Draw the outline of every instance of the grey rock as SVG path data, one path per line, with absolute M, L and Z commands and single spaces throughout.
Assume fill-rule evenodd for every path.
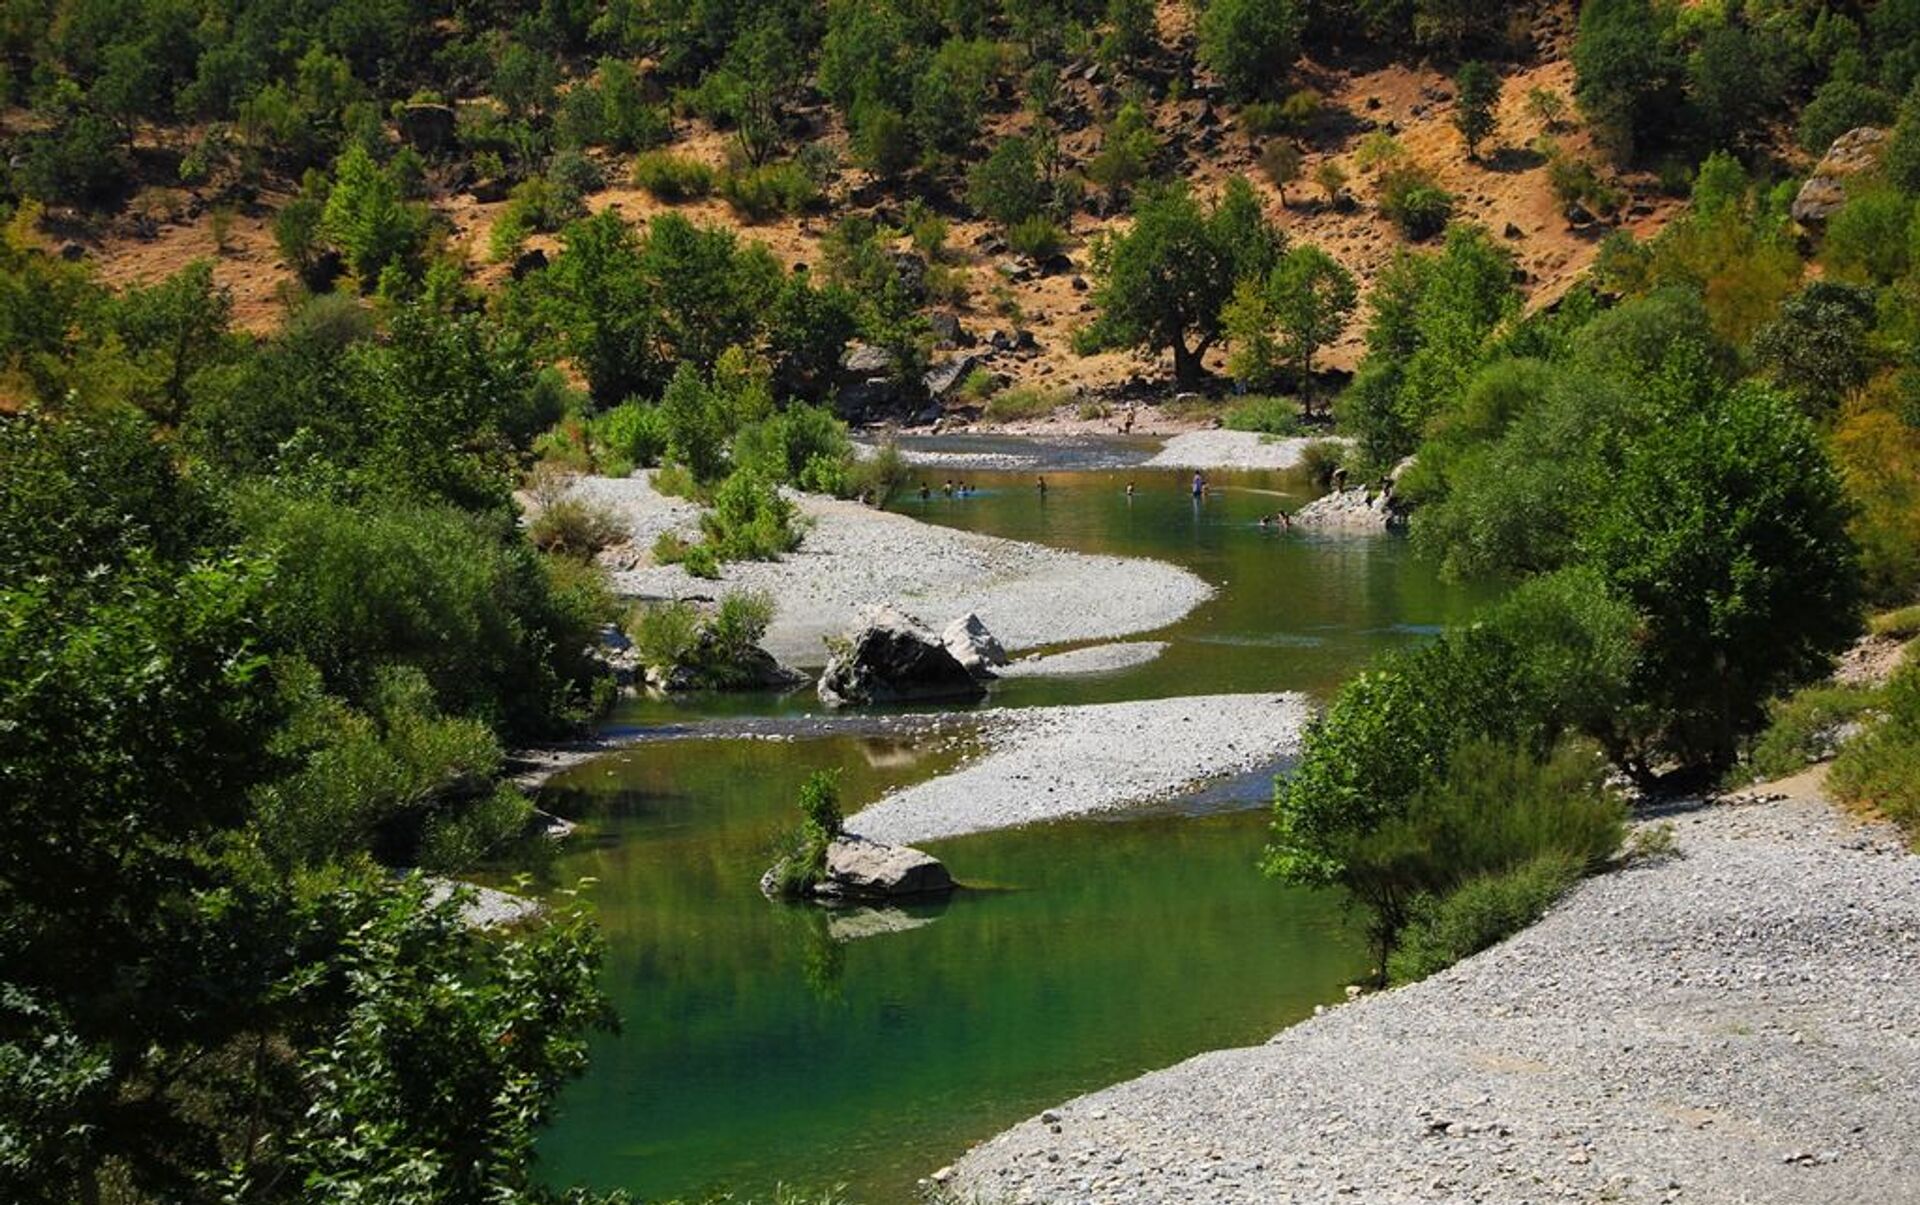
M 892 371 L 895 363 L 894 356 L 885 349 L 865 344 L 857 343 L 849 346 L 842 358 L 841 365 L 848 373 L 863 377 L 868 377 Z
M 970 612 L 950 622 L 941 637 L 946 648 L 961 665 L 977 676 L 991 676 L 991 669 L 1008 665 L 1008 658 L 1004 649 L 975 613 Z
M 980 364 L 978 357 L 971 355 L 961 355 L 931 369 L 924 378 L 924 384 L 929 397 L 939 400 L 946 400 Z
M 978 699 L 986 690 L 931 631 L 914 618 L 884 605 L 865 608 L 857 625 L 842 647 L 834 651 L 816 687 L 822 701 L 833 707 L 938 699 Z
M 1846 183 L 1851 177 L 1876 168 L 1884 155 L 1889 134 L 1886 130 L 1874 127 L 1858 127 L 1837 137 L 1796 196 L 1790 211 L 1794 220 L 1805 226 L 1820 227 L 1846 202 Z
M 890 845 L 847 833 L 831 842 L 826 855 L 826 877 L 815 889 L 815 895 L 830 898 L 899 898 L 940 894 L 951 891 L 956 885 L 944 864 L 933 856 L 909 846 Z

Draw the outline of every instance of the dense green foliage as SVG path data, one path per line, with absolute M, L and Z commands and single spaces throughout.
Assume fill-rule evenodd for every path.
M 1238 280 L 1266 278 L 1284 249 L 1284 237 L 1267 221 L 1244 178 L 1231 180 L 1219 201 L 1209 210 L 1177 184 L 1142 196 L 1136 203 L 1132 228 L 1095 246 L 1095 297 L 1101 316 L 1088 333 L 1092 345 L 1172 351 L 1176 376 L 1184 382 L 1198 376 L 1200 356 L 1223 335 L 1222 313 Z
M 12 1200 L 280 1201 L 320 1197 L 534 1202 L 558 1199 L 533 1178 L 533 1140 L 560 1085 L 583 1068 L 586 1032 L 609 1021 L 595 983 L 598 943 L 582 919 L 564 915 L 509 936 L 484 935 L 394 867 L 465 868 L 525 829 L 530 804 L 500 782 L 503 741 L 570 731 L 606 698 L 588 649 L 609 610 L 602 585 L 584 567 L 541 557 L 517 532 L 509 494 L 527 443 L 552 412 L 553 387 L 492 322 L 416 304 L 377 317 L 345 297 L 314 302 L 272 338 L 239 337 L 204 266 L 116 297 L 22 240 L 14 227 L 0 269 L 6 295 L 42 308 L 8 307 L 31 362 L 26 406 L 0 422 L 0 791 L 13 833 L 0 874 L 0 1194 Z

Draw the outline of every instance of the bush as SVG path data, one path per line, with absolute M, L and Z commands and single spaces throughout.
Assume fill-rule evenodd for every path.
M 701 516 L 701 529 L 714 556 L 720 560 L 775 560 L 798 545 L 800 537 L 794 526 L 795 510 L 769 479 L 749 469 L 737 470 L 715 490 L 713 507 Z
M 1876 636 L 1901 640 L 1909 640 L 1920 636 L 1920 605 L 1915 605 L 1873 616 L 1869 621 L 1869 630 Z
M 1297 405 L 1289 399 L 1273 397 L 1250 397 L 1235 403 L 1227 412 L 1224 418 L 1225 427 L 1234 430 L 1260 432 L 1272 435 L 1293 435 L 1299 433 L 1300 421 Z
M 1920 661 L 1910 656 L 1884 689 L 1884 715 L 1870 725 L 1865 733 L 1843 750 L 1833 766 L 1829 781 L 1836 794 L 1845 801 L 1872 809 L 1900 825 L 1910 838 L 1920 843 Z
M 716 174 L 712 168 L 696 159 L 663 151 L 644 152 L 636 157 L 632 177 L 635 184 L 663 203 L 673 204 L 705 197 L 712 192 Z
M 1325 489 L 1330 485 L 1335 472 L 1341 465 L 1346 455 L 1346 445 L 1330 440 L 1316 440 L 1302 447 L 1299 463 L 1301 469 L 1318 488 Z
M 1423 979 L 1495 944 L 1533 923 L 1581 877 L 1581 868 L 1571 858 L 1549 853 L 1508 870 L 1477 876 L 1444 896 L 1427 896 L 1418 901 L 1398 947 L 1388 958 L 1389 981 L 1399 985 Z
M 1065 235 L 1057 224 L 1047 217 L 1036 215 L 1016 223 L 1007 230 L 1006 239 L 1008 246 L 1015 252 L 1037 260 L 1043 260 L 1060 252 L 1064 247 Z
M 697 649 L 702 624 L 697 608 L 690 602 L 674 600 L 645 606 L 630 613 L 626 626 L 641 665 L 647 667 L 670 667 L 688 663 Z M 672 559 L 678 561 L 684 554 L 683 545 Z
M 1785 777 L 1805 769 L 1810 764 L 1831 759 L 1838 749 L 1840 729 L 1858 720 L 1878 702 L 1878 691 L 1859 686 L 1813 686 L 1769 705 L 1767 727 L 1756 737 L 1748 756 L 1745 777 L 1754 782 Z
M 1198 58 L 1220 79 L 1231 96 L 1243 102 L 1274 91 L 1290 72 L 1306 22 L 1305 6 L 1292 0 L 1214 0 L 1206 6 L 1199 24 Z
M 894 494 L 906 484 L 913 474 L 912 468 L 899 448 L 897 440 L 889 436 L 876 447 L 871 456 L 855 460 L 850 469 L 849 494 L 869 496 L 873 505 L 884 507 Z
M 788 839 L 785 852 L 776 865 L 775 878 L 778 894 L 788 899 L 804 897 L 824 877 L 827 848 L 841 834 L 843 825 L 839 802 L 837 773 L 829 771 L 816 771 L 803 783 L 797 803 L 803 817 L 800 827 Z
M 1063 391 L 1044 387 L 1023 385 L 998 392 L 987 400 L 984 412 L 986 417 L 994 421 L 1007 422 L 1021 421 L 1046 417 L 1069 402 L 1069 398 Z
M 594 418 L 591 424 L 591 434 L 597 466 L 602 473 L 611 476 L 626 476 L 635 468 L 656 466 L 666 451 L 669 441 L 667 425 L 658 408 L 635 400 L 628 400 Z
M 1413 241 L 1422 241 L 1436 236 L 1444 230 L 1451 217 L 1454 200 L 1451 194 L 1440 188 L 1424 168 L 1409 164 L 1390 169 L 1382 175 L 1380 183 L 1380 206 L 1383 213 L 1399 227 L 1404 236 Z
M 563 730 L 580 717 L 594 669 L 585 653 L 610 609 L 603 582 L 591 574 L 569 575 L 561 565 L 448 506 L 353 505 L 251 491 L 243 500 L 242 519 L 254 547 L 271 554 L 277 567 L 273 621 L 278 638 L 313 661 L 329 690 L 357 706 L 369 706 L 388 667 L 409 666 L 421 674 L 448 715 L 478 718 L 506 734 L 534 736 Z
M 796 164 L 789 162 L 728 171 L 718 180 L 718 191 L 740 217 L 751 222 L 763 222 L 782 215 L 802 213 L 815 206 L 820 200 L 819 190 L 807 173 Z
M 628 531 L 618 515 L 604 505 L 576 496 L 561 496 L 541 506 L 528 525 L 528 535 L 536 547 L 548 552 L 583 558 L 588 558 L 628 537 Z

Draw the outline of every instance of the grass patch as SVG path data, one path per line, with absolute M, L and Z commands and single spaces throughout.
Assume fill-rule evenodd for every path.
M 1903 640 L 1920 637 L 1920 604 L 1911 606 L 1873 616 L 1868 622 L 1870 632 L 1875 636 Z
M 990 419 L 1003 422 L 1027 420 L 1044 417 L 1069 403 L 1070 399 L 1064 391 L 1036 386 L 1019 386 L 995 393 L 986 403 L 984 414 Z

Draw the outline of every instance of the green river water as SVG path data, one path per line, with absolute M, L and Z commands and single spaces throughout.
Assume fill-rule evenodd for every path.
M 686 739 L 640 744 L 557 778 L 544 802 L 586 827 L 541 873 L 558 884 L 589 874 L 609 949 L 606 978 L 624 1029 L 595 1043 L 591 1073 L 568 1091 L 542 1151 L 550 1180 L 626 1187 L 645 1200 L 721 1188 L 764 1196 L 775 1182 L 848 1186 L 854 1201 L 883 1205 L 914 1200 L 914 1181 L 994 1131 L 1061 1099 L 1215 1047 L 1257 1042 L 1330 1000 L 1365 967 L 1359 944 L 1335 898 L 1276 887 L 1256 872 L 1265 818 L 1255 809 L 1269 791 L 1260 778 L 1215 791 L 1199 806 L 1123 821 L 1077 821 L 929 844 L 968 887 L 946 905 L 893 917 L 905 930 L 852 939 L 850 929 L 877 919 L 769 904 L 756 889 L 803 779 L 815 768 L 840 767 L 847 810 L 950 767 L 966 750 L 961 729 L 908 738 L 840 733 L 787 739 Z M 1185 565 L 1220 589 L 1215 598 L 1155 637 L 1172 645 L 1155 663 L 1099 677 L 999 683 L 989 704 L 1019 706 L 1235 691 L 1298 689 L 1324 694 L 1374 653 L 1466 616 L 1479 599 L 1441 582 L 1396 539 L 1312 536 L 1261 529 L 1256 517 L 1309 497 L 1301 479 L 1277 473 L 1211 474 L 1218 491 L 1196 506 L 1180 472 L 1050 472 L 1044 500 L 1027 474 L 960 473 L 981 492 L 962 500 L 911 496 L 894 508 L 927 520 L 1076 550 L 1150 556 Z M 809 712 L 818 704 L 800 695 L 631 704 L 615 719 L 629 724 Z

